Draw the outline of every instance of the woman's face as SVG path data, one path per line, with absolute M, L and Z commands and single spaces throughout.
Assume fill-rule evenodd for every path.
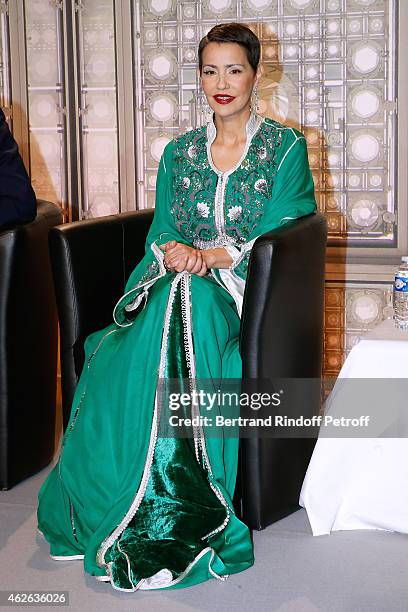
M 262 73 L 259 65 L 256 74 L 248 61 L 245 49 L 237 43 L 226 43 L 210 42 L 204 49 L 202 55 L 202 71 L 200 76 L 203 90 L 207 98 L 209 105 L 215 113 L 224 117 L 230 116 L 241 113 L 245 108 L 249 108 L 252 90 L 255 83 Z

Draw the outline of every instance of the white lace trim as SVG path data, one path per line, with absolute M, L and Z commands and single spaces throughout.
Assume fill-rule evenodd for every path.
M 229 236 L 225 235 L 226 236 L 217 236 L 212 239 L 206 240 L 198 238 L 194 238 L 192 243 L 194 247 L 200 249 L 204 250 L 212 248 L 220 247 L 224 247 L 226 245 L 230 245 L 234 247 L 236 244 L 236 240 Z
M 214 209 L 214 214 L 215 224 L 217 231 L 217 239 L 224 239 L 226 243 L 230 243 L 230 238 L 226 235 L 225 225 L 224 208 L 225 192 L 229 176 L 238 168 L 246 157 L 253 138 L 264 121 L 263 117 L 251 112 L 250 116 L 246 124 L 246 143 L 240 159 L 232 168 L 224 172 L 220 171 L 214 164 L 211 153 L 211 146 L 215 139 L 217 132 L 213 116 L 207 124 L 206 132 L 207 138 L 207 142 L 206 146 L 207 152 L 207 158 L 210 166 L 218 177 L 215 196 Z
M 160 570 L 150 577 L 142 579 L 135 585 L 131 588 L 128 589 L 116 586 L 112 581 L 111 576 L 111 568 L 112 562 L 109 563 L 108 574 L 105 576 L 94 576 L 94 578 L 100 581 L 110 581 L 112 586 L 115 590 L 127 592 L 133 592 L 137 590 L 151 590 L 165 588 L 176 585 L 177 583 L 181 582 L 201 558 L 211 551 L 211 556 L 208 563 L 208 569 L 213 577 L 223 582 L 227 580 L 230 574 L 221 575 L 216 573 L 211 566 L 215 555 L 215 550 L 211 547 L 207 547 L 201 551 L 178 577 L 174 579 L 171 571 L 166 568 Z
M 214 164 L 211 153 L 211 146 L 216 138 L 217 132 L 216 126 L 214 120 L 214 114 L 207 124 L 206 134 L 207 138 L 207 157 L 210 166 L 218 176 L 222 175 L 226 177 L 233 173 L 241 164 L 245 158 L 253 138 L 264 121 L 263 117 L 252 112 L 246 124 L 246 132 L 247 140 L 241 157 L 233 167 L 224 172 L 220 171 Z
M 116 314 L 119 306 L 123 300 L 133 293 L 137 292 L 143 288 L 143 292 L 135 298 L 133 302 L 124 307 L 126 311 L 131 311 L 137 308 L 143 299 L 147 302 L 149 291 L 149 289 L 157 280 L 165 275 L 167 271 L 164 265 L 164 254 L 156 244 L 157 240 L 151 244 L 151 248 L 159 265 L 159 273 L 154 277 L 143 283 L 140 283 L 120 297 L 113 310 L 113 321 L 120 327 L 130 327 L 134 322 L 124 323 L 120 323 L 117 319 Z
M 232 269 L 232 267 L 236 265 L 236 262 L 240 256 L 240 252 L 237 247 L 230 245 L 224 245 L 223 247 L 231 257 L 232 261 L 228 269 Z
M 257 238 L 257 237 L 243 244 L 240 249 L 236 247 L 232 247 L 229 245 L 224 245 L 223 247 L 230 255 L 233 261 L 228 268 L 230 270 L 234 270 L 241 262 L 244 258 L 247 252 L 251 250 Z
M 195 367 L 195 360 L 192 336 L 191 311 L 190 294 L 191 275 L 187 273 L 183 277 L 181 285 L 181 306 L 183 325 L 183 334 L 185 353 L 190 382 L 190 394 L 194 387 Z M 197 428 L 193 426 L 195 455 L 197 460 L 200 463 L 199 442 Z M 194 417 L 196 412 L 195 405 L 193 401 L 192 410 L 192 417 Z

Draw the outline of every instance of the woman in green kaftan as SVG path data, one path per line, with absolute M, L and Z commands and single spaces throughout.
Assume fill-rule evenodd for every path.
M 160 436 L 161 403 L 158 399 L 159 380 L 188 380 L 192 390 L 197 379 L 216 380 L 238 379 L 243 375 L 238 343 L 242 302 L 251 248 L 258 236 L 315 210 L 314 188 L 304 134 L 251 111 L 251 93 L 259 77 L 259 39 L 241 24 L 227 24 L 213 28 L 199 45 L 200 73 L 205 94 L 214 113 L 208 124 L 175 137 L 166 145 L 158 167 L 155 213 L 146 242 L 145 254 L 128 279 L 126 290 L 114 309 L 112 324 L 88 337 L 85 343 L 85 365 L 78 384 L 58 461 L 39 490 L 38 529 L 49 543 L 53 560 L 83 559 L 85 571 L 119 590 L 182 588 L 213 578 L 222 580 L 251 566 L 254 560 L 249 529 L 236 517 L 232 503 L 237 473 L 238 437 L 208 436 L 205 425 L 194 425 L 192 437 Z M 222 130 L 229 123 L 241 131 L 242 146 L 239 159 L 221 142 Z M 190 416 L 199 414 L 193 403 Z

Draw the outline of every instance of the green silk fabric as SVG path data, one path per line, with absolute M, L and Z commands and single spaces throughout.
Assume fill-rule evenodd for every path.
M 243 571 L 255 562 L 249 529 L 234 513 L 232 502 L 236 483 L 239 437 L 204 435 L 211 474 L 201 454 L 198 458 L 192 438 L 157 437 L 145 488 L 143 474 L 148 461 L 160 359 L 165 356 L 165 377 L 185 381 L 189 376 L 185 337 L 185 302 L 178 283 L 172 304 L 167 347 L 163 347 L 163 330 L 169 310 L 170 289 L 177 275 L 164 269 L 158 246 L 172 239 L 193 246 L 196 239 L 203 241 L 218 239 L 214 200 L 218 178 L 207 159 L 207 134 L 205 126 L 178 136 L 166 146 L 158 168 L 155 214 L 146 240 L 145 254 L 128 279 L 125 291 L 115 308 L 112 324 L 89 335 L 85 342 L 85 364 L 77 386 L 59 458 L 38 492 L 37 524 L 50 545 L 51 556 L 83 555 L 84 570 L 92 576 L 108 576 L 114 589 L 134 591 L 138 588 L 180 588 Z M 251 239 L 316 209 L 313 186 L 303 134 L 268 119 L 251 136 L 246 157 L 228 178 L 222 210 L 226 234 L 239 251 Z M 217 271 L 204 277 L 185 272 L 191 305 L 190 316 L 196 378 L 216 381 L 242 378 L 242 365 L 239 349 L 240 320 L 233 295 L 217 281 Z M 246 281 L 249 250 L 234 271 L 239 281 Z M 144 491 L 138 507 L 125 521 L 139 491 Z M 163 571 L 170 579 L 161 583 L 148 580 Z

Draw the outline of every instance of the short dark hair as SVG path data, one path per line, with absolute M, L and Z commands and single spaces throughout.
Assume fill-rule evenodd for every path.
M 201 40 L 198 47 L 199 65 L 200 75 L 202 70 L 202 54 L 205 47 L 211 42 L 224 43 L 228 43 L 232 42 L 240 45 L 245 49 L 248 61 L 255 72 L 259 64 L 261 48 L 259 38 L 255 35 L 250 28 L 243 24 L 233 22 L 214 26 Z

